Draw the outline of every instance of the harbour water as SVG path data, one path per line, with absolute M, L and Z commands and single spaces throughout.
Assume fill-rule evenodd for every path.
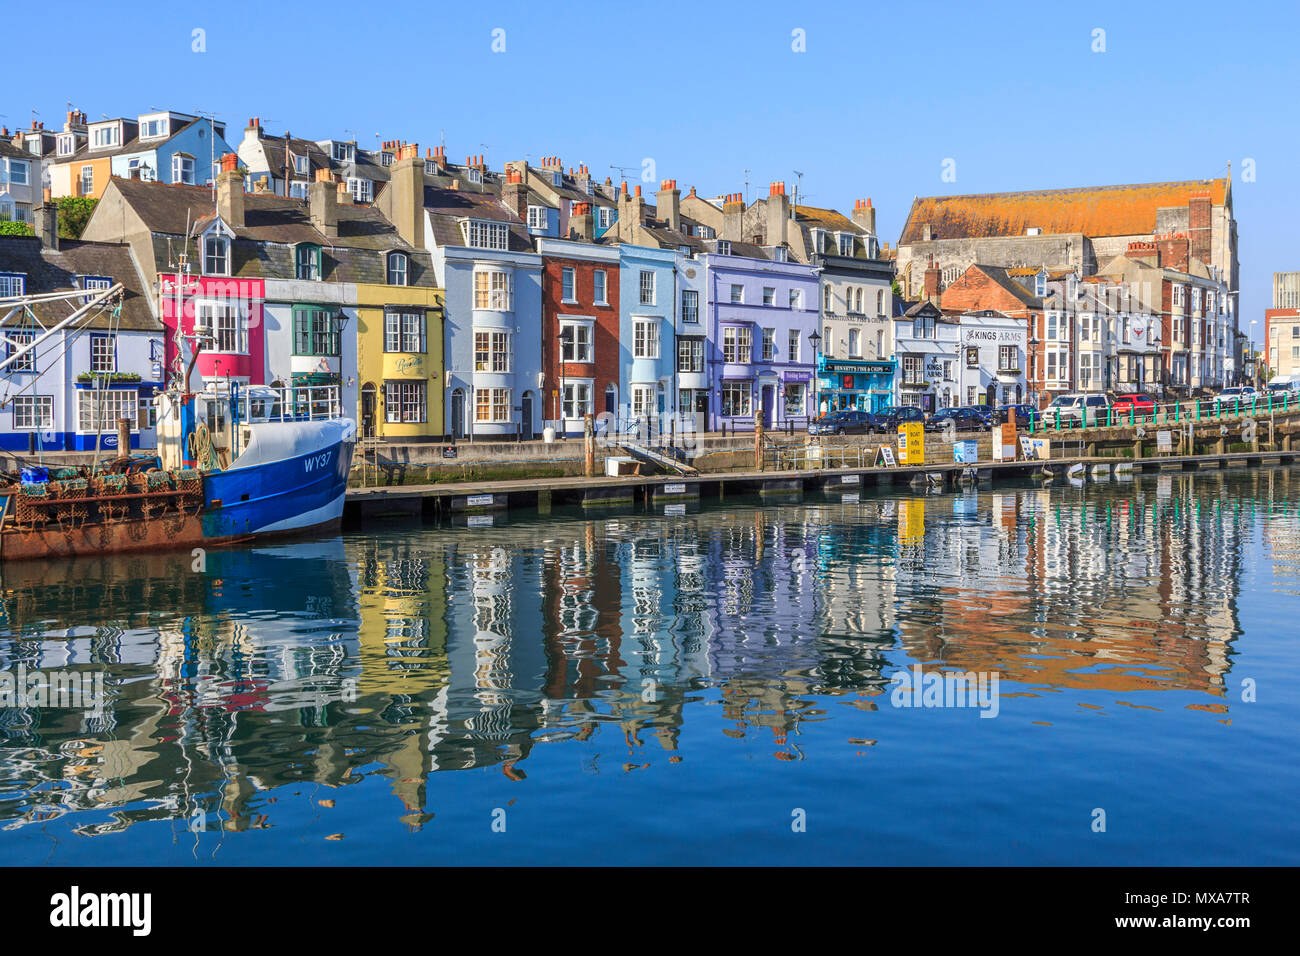
M 1237 472 L 1157 475 L 1085 486 L 1002 486 L 929 494 L 896 490 L 805 497 L 783 505 L 741 499 L 680 510 L 499 516 L 440 526 L 393 522 L 275 547 L 4 566 L 0 624 L 0 667 L 11 693 L 73 674 L 96 701 L 12 696 L 0 710 L 0 862 L 11 864 L 853 863 L 858 864 L 1298 864 L 1295 742 L 1300 731 L 1300 470 L 1265 468 Z M 973 678 L 978 692 L 962 696 L 958 673 Z

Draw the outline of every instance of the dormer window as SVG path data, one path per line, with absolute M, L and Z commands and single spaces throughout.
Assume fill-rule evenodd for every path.
M 595 186 L 594 181 L 589 179 L 586 183 L 586 191 L 588 195 L 594 195 L 595 191 Z
M 144 120 L 140 123 L 140 129 L 139 138 L 143 140 L 150 139 L 159 138 L 167 135 L 169 128 L 168 118 L 164 117 Z
M 780 263 L 784 263 L 788 261 L 788 250 L 783 246 L 778 246 L 773 249 L 773 261 Z
M 350 162 L 354 161 L 355 153 L 355 148 L 354 144 L 345 142 L 333 142 L 331 155 L 335 162 Z
M 119 126 L 115 124 L 94 127 L 91 132 L 91 144 L 94 149 L 110 148 L 120 145 Z
M 23 295 L 25 287 L 25 273 L 7 272 L 0 272 L 0 298 L 14 297 Z
M 229 276 L 231 272 L 231 237 L 220 222 L 202 236 L 202 252 L 201 257 L 203 275 Z
M 41 155 L 42 147 L 42 137 L 39 135 L 26 138 L 26 144 L 27 150 L 30 154 L 38 156 Z
M 810 231 L 811 241 L 814 252 L 819 254 L 824 252 L 824 230 L 815 228 Z
M 110 289 L 113 283 L 109 277 L 86 275 L 80 277 L 79 282 L 82 289 L 91 293 L 81 298 L 83 303 L 91 301 L 96 293 Z
M 487 249 L 506 251 L 509 247 L 509 229 L 505 223 L 492 222 L 480 220 L 468 220 L 463 225 L 467 247 Z
M 405 253 L 397 252 L 388 253 L 387 262 L 387 281 L 390 286 L 408 286 L 408 258 Z
M 75 134 L 63 134 L 58 137 L 56 146 L 57 156 L 71 156 L 75 151 Z
M 1041 271 L 1035 276 L 1035 295 L 1040 298 L 1047 296 L 1047 272 Z
M 841 256 L 852 257 L 854 248 L 854 238 L 851 234 L 841 233 L 837 235 L 839 253 Z
M 438 167 L 436 162 L 432 160 L 425 160 L 425 174 L 431 176 L 437 175 L 438 171 Z
M 295 260 L 296 264 L 296 277 L 301 280 L 320 280 L 322 272 L 322 251 L 320 246 L 310 243 L 301 243 L 296 248 Z
M 305 155 L 291 154 L 292 162 L 295 173 L 301 175 L 306 175 L 309 171 L 309 158 Z
M 717 240 L 717 254 L 722 255 L 731 255 L 731 242 L 728 240 Z
M 552 185 L 557 188 L 562 187 L 563 181 L 562 172 L 558 171 L 552 171 Z
M 529 205 L 528 210 L 528 229 L 544 230 L 546 227 L 546 212 L 544 207 L 536 205 Z
M 475 184 L 482 184 L 482 175 L 480 170 L 475 167 L 470 167 L 468 170 L 468 181 Z
M 394 157 L 392 153 L 387 151 L 381 151 L 380 156 L 380 164 L 384 167 L 388 167 L 392 164 Z

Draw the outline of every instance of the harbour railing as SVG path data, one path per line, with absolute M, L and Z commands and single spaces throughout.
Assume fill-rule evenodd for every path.
M 1111 404 L 1104 407 L 1050 408 L 1029 413 L 1029 433 L 1054 432 L 1082 428 L 1130 427 L 1141 425 L 1185 425 L 1189 423 L 1242 419 L 1277 414 L 1300 414 L 1300 393 L 1289 391 L 1256 393 L 1243 399 L 1239 396 L 1189 399 L 1147 406 L 1125 403 L 1122 411 Z

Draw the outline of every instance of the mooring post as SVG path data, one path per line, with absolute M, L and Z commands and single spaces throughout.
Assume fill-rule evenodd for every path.
M 131 422 L 129 418 L 119 418 L 117 422 L 118 440 L 118 448 L 120 455 L 126 456 L 130 454 L 130 446 Z
M 584 477 L 593 477 L 595 465 L 595 448 L 593 416 L 589 413 L 584 415 Z

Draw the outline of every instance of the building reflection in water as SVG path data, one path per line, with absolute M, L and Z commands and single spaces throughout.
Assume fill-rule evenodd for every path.
M 1098 486 L 980 490 L 928 495 L 822 497 L 782 507 L 734 503 L 674 517 L 630 512 L 614 517 L 499 521 L 495 528 L 396 528 L 247 551 L 208 552 L 206 571 L 194 571 L 189 554 L 6 566 L 0 622 L 0 669 L 103 671 L 109 700 L 101 716 L 34 706 L 0 709 L 0 826 L 11 828 L 97 810 L 78 832 L 105 833 L 145 819 L 236 830 L 273 825 L 278 789 L 303 784 L 335 789 L 382 777 L 403 823 L 418 828 L 432 816 L 426 791 L 432 773 L 485 768 L 521 780 L 535 745 L 602 738 L 603 759 L 632 770 L 659 753 L 678 760 L 686 720 L 731 737 L 752 738 L 778 759 L 799 759 L 802 726 L 831 719 L 831 699 L 877 707 L 898 667 L 1001 673 L 1004 694 L 1187 691 L 1204 694 L 1203 709 L 1224 713 L 1244 561 L 1259 527 L 1276 588 L 1294 592 L 1300 568 L 1296 478 L 1281 469 L 1239 475 L 1181 474 Z

